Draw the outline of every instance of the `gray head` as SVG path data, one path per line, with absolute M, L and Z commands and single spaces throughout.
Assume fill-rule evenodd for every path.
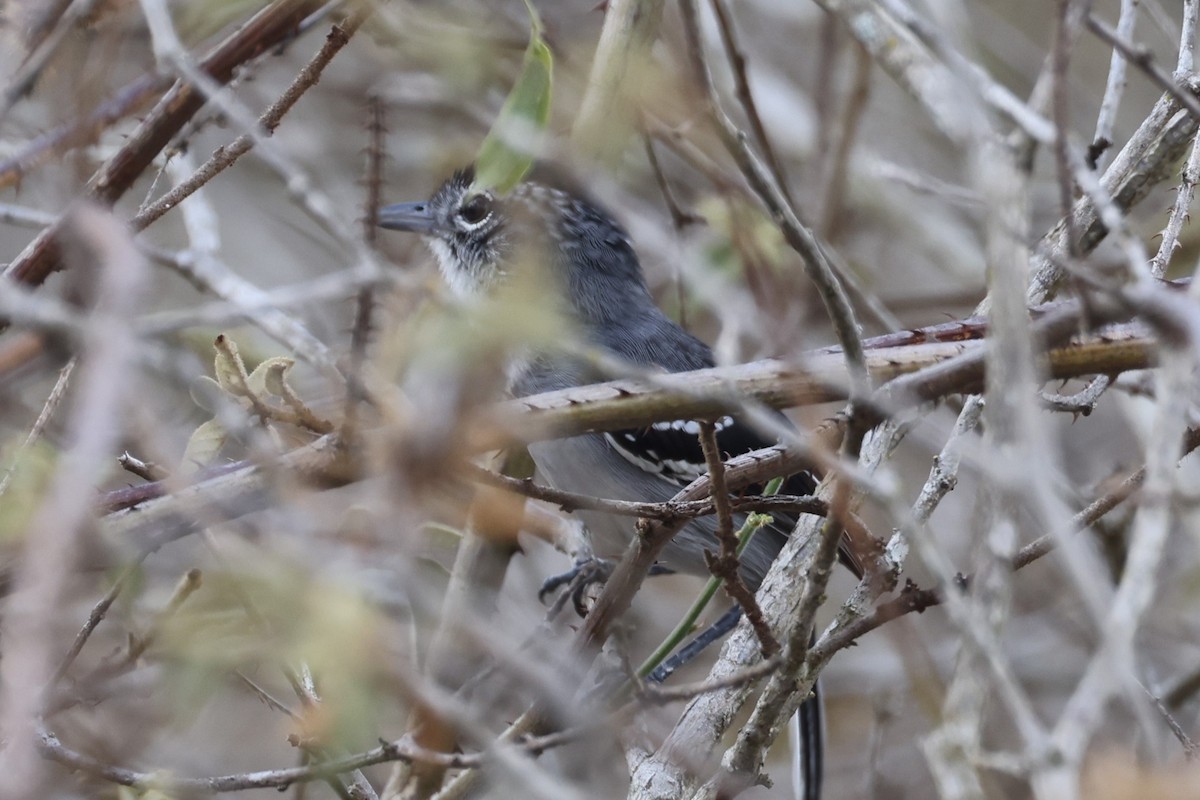
M 501 283 L 520 255 L 545 255 L 553 278 L 564 291 L 578 316 L 585 322 L 596 322 L 621 310 L 636 310 L 652 304 L 639 265 L 626 233 L 604 210 L 578 192 L 569 192 L 535 181 L 523 182 L 503 197 L 476 185 L 472 167 L 457 172 L 426 201 L 391 205 L 380 210 L 381 227 L 420 233 L 432 248 L 446 283 L 458 296 L 467 297 L 487 292 Z
M 476 187 L 473 167 L 455 172 L 427 201 L 390 205 L 380 210 L 379 223 L 383 228 L 420 233 L 436 255 L 443 276 L 450 288 L 459 296 L 470 296 L 486 290 L 500 281 L 504 274 L 504 262 L 511 251 L 505 216 L 499 211 L 494 193 Z

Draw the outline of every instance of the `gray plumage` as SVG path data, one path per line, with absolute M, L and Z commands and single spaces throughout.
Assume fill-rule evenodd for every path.
M 457 295 L 466 297 L 490 291 L 504 280 L 515 252 L 521 247 L 540 248 L 550 264 L 550 284 L 557 284 L 559 306 L 568 312 L 587 342 L 635 366 L 677 372 L 714 366 L 711 348 L 670 320 L 654 302 L 627 234 L 604 209 L 582 196 L 536 182 L 524 182 L 503 198 L 477 187 L 470 169 L 454 174 L 427 202 L 395 205 L 381 210 L 382 227 L 422 232 L 435 254 L 445 281 Z M 612 499 L 658 502 L 668 500 L 703 469 L 703 457 L 693 431 L 666 423 L 645 430 L 586 435 L 535 443 L 529 449 L 541 480 L 556 488 Z M 516 397 L 587 384 L 604 379 L 576 357 L 546 352 L 527 356 L 513 373 L 509 390 Z M 717 550 L 714 516 L 691 521 L 663 550 L 659 565 L 675 571 L 706 576 L 703 550 Z M 633 519 L 586 511 L 578 513 L 590 532 L 597 556 L 619 557 L 634 534 Z M 760 531 L 742 556 L 742 578 L 755 589 L 785 541 L 787 527 L 777 526 Z M 727 419 L 717 438 L 726 457 L 771 445 L 746 426 Z M 789 489 L 805 494 L 813 487 L 810 477 L 797 475 Z
M 445 281 L 458 296 L 469 297 L 494 290 L 527 255 L 540 256 L 548 265 L 546 302 L 567 313 L 586 342 L 638 367 L 678 372 L 713 366 L 713 356 L 708 346 L 676 325 L 654 303 L 628 235 L 608 213 L 585 197 L 536 182 L 524 182 L 503 198 L 477 186 L 471 169 L 454 174 L 427 202 L 392 205 L 379 212 L 382 227 L 421 233 L 434 251 Z M 556 488 L 603 498 L 658 502 L 667 500 L 705 470 L 695 421 L 660 422 L 648 427 L 539 442 L 528 447 L 541 480 Z M 583 385 L 604 379 L 580 359 L 556 351 L 521 355 L 509 372 L 511 393 L 520 396 Z M 659 566 L 689 574 L 708 575 L 703 552 L 718 550 L 714 516 L 691 520 L 661 552 Z M 815 692 L 799 709 L 804 800 L 819 799 L 822 779 L 823 728 L 821 703 Z M 793 521 L 783 517 L 777 524 L 760 530 L 740 557 L 743 580 L 755 590 L 784 543 Z M 597 556 L 614 559 L 623 553 L 635 532 L 632 518 L 581 510 Z M 734 456 L 772 444 L 732 417 L 717 421 L 717 443 L 724 457 Z M 790 478 L 784 488 L 789 494 L 810 494 L 815 482 L 803 472 Z

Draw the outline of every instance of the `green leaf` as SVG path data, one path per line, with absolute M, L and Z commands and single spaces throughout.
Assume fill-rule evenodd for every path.
M 509 94 L 476 159 L 476 184 L 503 195 L 517 185 L 529 171 L 535 159 L 534 147 L 540 141 L 548 123 L 552 90 L 553 56 L 544 39 L 542 23 L 530 0 L 525 0 L 531 21 L 530 41 L 524 55 L 521 74 Z

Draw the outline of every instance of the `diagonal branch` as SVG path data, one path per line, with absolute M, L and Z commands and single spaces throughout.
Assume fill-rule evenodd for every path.
M 171 140 L 205 103 L 205 95 L 196 86 L 178 81 L 160 100 L 112 157 L 93 175 L 86 188 L 86 196 L 105 205 L 112 205 L 126 192 Z M 310 0 L 277 0 L 257 14 L 213 50 L 200 64 L 201 69 L 218 84 L 226 84 L 239 66 L 287 40 L 304 18 L 321 4 Z M 40 285 L 61 263 L 56 237 L 61 227 L 59 222 L 40 233 L 5 270 L 6 275 L 16 281 L 31 285 Z

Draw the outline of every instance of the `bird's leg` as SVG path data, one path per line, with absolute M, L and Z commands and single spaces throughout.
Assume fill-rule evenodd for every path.
M 587 556 L 576 559 L 574 567 L 563 573 L 551 576 L 544 581 L 538 592 L 539 600 L 545 601 L 546 596 L 565 586 L 568 588 L 555 603 L 550 612 L 552 616 L 557 614 L 568 598 L 572 600 L 575 610 L 580 617 L 587 616 L 586 591 L 597 584 L 603 584 L 610 577 L 615 566 L 615 561 L 594 556 Z M 649 570 L 648 575 L 674 574 L 672 569 L 655 564 Z

